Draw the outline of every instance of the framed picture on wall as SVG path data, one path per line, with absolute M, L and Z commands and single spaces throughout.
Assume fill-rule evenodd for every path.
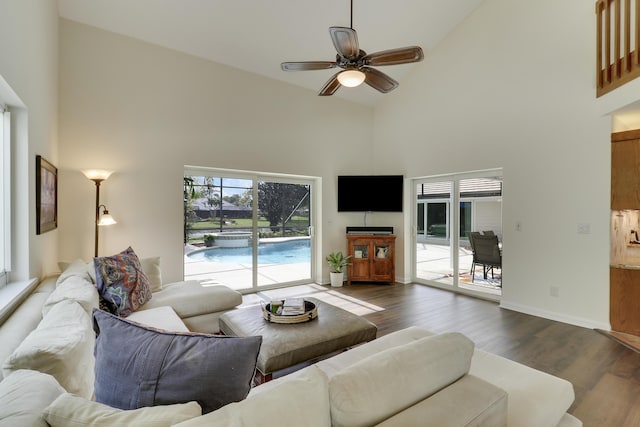
M 36 155 L 36 230 L 38 235 L 57 228 L 57 168 L 39 155 Z

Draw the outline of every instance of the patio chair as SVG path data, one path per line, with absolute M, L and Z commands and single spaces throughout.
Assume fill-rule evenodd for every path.
M 475 236 L 480 236 L 483 234 L 480 232 L 469 232 L 468 234 L 468 238 L 471 249 L 472 251 L 474 261 L 475 259 L 475 249 L 473 240 Z M 472 266 L 470 272 L 471 274 L 473 271 L 474 266 L 472 262 Z
M 493 235 L 485 235 L 478 233 L 470 233 L 470 239 L 472 243 L 473 254 L 472 269 L 471 267 L 472 283 L 475 277 L 475 265 L 483 265 L 483 277 L 486 281 L 489 270 L 491 272 L 493 280 L 494 277 L 494 268 L 501 268 L 501 263 L 502 259 L 497 236 Z

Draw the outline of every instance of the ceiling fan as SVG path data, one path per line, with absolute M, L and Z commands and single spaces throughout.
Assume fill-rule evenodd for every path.
M 324 96 L 333 95 L 341 86 L 354 87 L 359 85 L 363 82 L 383 93 L 387 93 L 398 87 L 399 83 L 388 75 L 372 67 L 412 63 L 421 61 L 424 57 L 422 49 L 417 46 L 412 46 L 381 51 L 369 54 L 359 48 L 356 32 L 353 28 L 353 0 L 351 0 L 351 20 L 350 27 L 330 27 L 329 32 L 334 46 L 337 52 L 336 61 L 316 61 L 284 62 L 280 64 L 283 71 L 301 71 L 330 69 L 338 67 L 343 69 L 332 76 L 317 95 Z

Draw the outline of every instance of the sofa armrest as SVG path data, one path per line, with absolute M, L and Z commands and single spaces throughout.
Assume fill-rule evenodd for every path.
M 575 396 L 572 384 L 565 380 L 491 353 L 476 349 L 472 361 L 469 373 L 485 380 L 505 390 L 509 394 L 508 407 L 508 425 L 514 427 L 533 427 L 543 425 L 554 426 L 558 425 L 574 400 Z
M 229 310 L 241 304 L 242 302 L 242 295 L 238 292 L 222 285 L 209 286 L 196 281 L 184 281 L 164 285 L 162 290 L 153 293 L 150 301 L 143 305 L 140 309 L 141 310 L 163 306 L 171 306 L 179 316 L 183 319 L 206 314 Z

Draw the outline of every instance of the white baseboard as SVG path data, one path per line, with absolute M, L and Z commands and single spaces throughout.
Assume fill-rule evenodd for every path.
M 544 310 L 534 307 L 513 303 L 502 300 L 499 306 L 502 308 L 552 320 L 561 322 L 590 329 L 596 329 L 611 330 L 611 327 L 609 323 L 594 322 L 593 320 L 572 316 L 562 313 Z

